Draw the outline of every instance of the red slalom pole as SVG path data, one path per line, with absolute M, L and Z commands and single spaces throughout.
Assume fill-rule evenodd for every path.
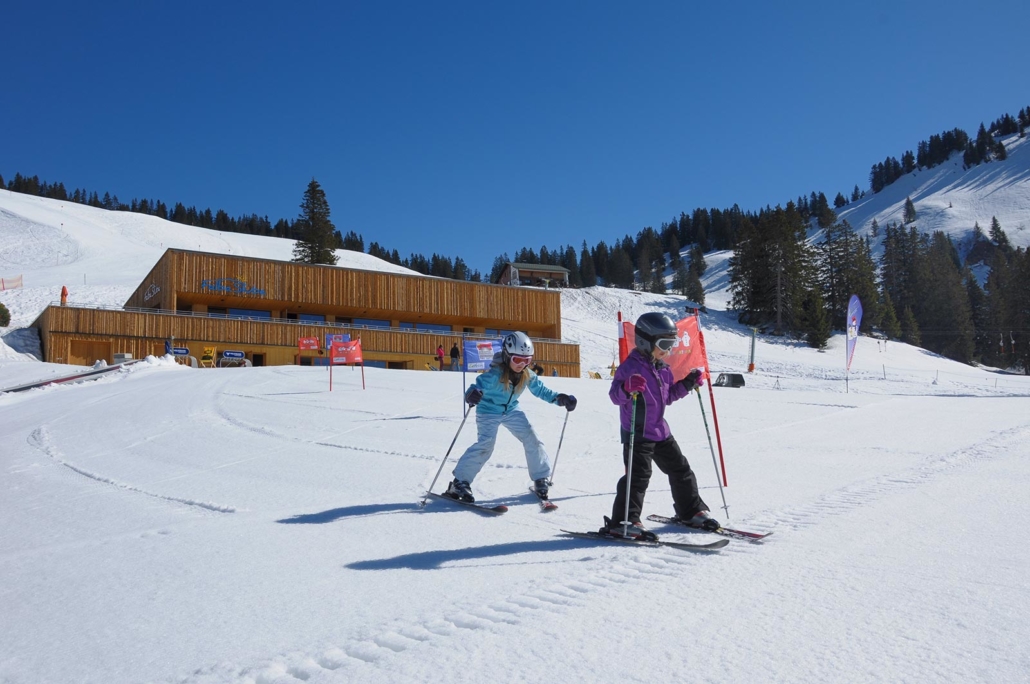
M 724 486 L 728 486 L 726 471 L 724 460 L 716 408 L 711 380 L 709 379 L 708 384 L 710 396 L 710 400 L 713 416 L 713 422 L 715 429 L 716 439 L 718 447 L 720 463 L 722 469 L 723 481 Z

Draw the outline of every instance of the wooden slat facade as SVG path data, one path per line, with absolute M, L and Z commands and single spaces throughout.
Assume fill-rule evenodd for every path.
M 579 345 L 561 343 L 560 293 L 555 292 L 425 277 L 173 250 L 166 252 L 125 304 L 126 311 L 50 305 L 33 325 L 39 328 L 46 361 L 91 365 L 95 359 L 84 358 L 107 351 L 110 364 L 114 353 L 130 353 L 135 358 L 164 354 L 164 341 L 173 338 L 175 346 L 188 347 L 199 360 L 205 347 L 216 347 L 218 357 L 226 350 L 242 351 L 250 359 L 264 365 L 298 364 L 297 338 L 313 336 L 324 342 L 327 332 L 361 337 L 365 361 L 382 362 L 393 368 L 424 369 L 427 363 L 435 367 L 435 348 L 441 344 L 447 353 L 463 332 L 479 338 L 492 330 L 525 330 L 535 341 L 536 359 L 549 376 L 555 368 L 560 376 L 579 377 Z M 271 318 L 246 319 L 209 315 L 215 308 L 266 311 Z M 353 325 L 354 318 L 390 321 L 391 329 Z M 326 323 L 308 323 L 295 317 L 306 313 L 325 317 Z M 419 325 L 447 326 L 452 332 L 417 330 Z M 318 352 L 304 352 L 304 356 L 318 357 Z
M 110 342 L 109 352 L 105 359 L 112 364 L 114 353 L 130 353 L 135 358 L 164 354 L 164 341 L 174 337 L 174 346 L 189 347 L 192 356 L 200 358 L 204 347 L 216 347 L 218 357 L 227 349 L 245 352 L 247 359 L 261 353 L 264 365 L 289 365 L 298 363 L 297 338 L 314 337 L 324 340 L 327 333 L 350 334 L 352 339 L 360 337 L 365 358 L 369 361 L 382 361 L 399 368 L 424 369 L 426 363 L 435 366 L 435 348 L 442 344 L 446 352 L 461 337 L 455 335 L 359 328 L 344 325 L 330 326 L 268 321 L 226 319 L 158 312 L 106 310 L 68 306 L 49 306 L 34 324 L 40 328 L 45 361 L 91 365 L 97 358 L 76 358 L 72 351 L 75 342 Z M 542 365 L 548 375 L 556 368 L 560 376 L 579 377 L 579 346 L 555 341 L 535 340 L 535 363 Z M 318 357 L 317 352 L 304 352 L 305 356 Z
M 175 310 L 187 307 L 202 311 L 211 306 L 269 310 L 274 318 L 300 313 L 326 315 L 332 320 L 379 319 L 399 323 L 446 325 L 456 329 L 520 329 L 534 338 L 561 339 L 560 296 L 558 292 L 402 274 L 321 266 L 169 249 L 127 301 L 125 307 Z

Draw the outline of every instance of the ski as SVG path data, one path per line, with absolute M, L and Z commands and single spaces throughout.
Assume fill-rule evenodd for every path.
M 534 486 L 530 486 L 529 490 L 539 498 L 539 502 L 541 506 L 542 511 L 547 512 L 557 510 L 557 505 L 540 495 L 537 491 Z
M 709 532 L 723 536 L 753 542 L 760 542 L 774 532 L 760 533 L 740 530 L 722 527 L 713 531 L 706 530 L 688 525 L 685 521 L 675 518 L 657 515 L 649 515 L 647 519 L 654 522 L 682 526 L 692 530 L 703 532 Z
M 463 501 L 439 494 L 427 491 L 427 495 L 436 499 L 470 508 L 487 514 L 498 515 L 502 514 L 508 511 L 508 507 L 504 505 L 489 506 Z
M 596 532 L 575 532 L 562 529 L 561 532 L 572 537 L 595 540 L 620 542 L 625 544 L 652 547 L 668 547 L 684 551 L 699 552 L 710 552 L 719 550 L 729 544 L 728 538 L 705 544 L 692 544 L 676 542 L 656 541 L 647 541 L 607 535 Z

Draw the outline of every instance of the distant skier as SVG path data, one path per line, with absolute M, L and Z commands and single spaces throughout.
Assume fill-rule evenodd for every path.
M 460 350 L 459 349 L 457 343 L 454 343 L 450 351 L 451 367 L 451 371 L 458 371 L 459 369 Z
M 526 389 L 546 402 L 559 405 L 572 412 L 576 407 L 576 397 L 549 390 L 529 367 L 534 353 L 534 346 L 528 336 L 521 332 L 512 332 L 504 338 L 502 351 L 494 356 L 489 370 L 479 375 L 465 395 L 465 401 L 471 406 L 476 406 L 477 441 L 467 449 L 458 461 L 453 471 L 454 479 L 444 494 L 449 497 L 469 502 L 475 502 L 471 490 L 471 483 L 493 453 L 499 427 L 503 424 L 523 445 L 530 477 L 538 494 L 545 500 L 548 495 L 548 481 L 551 471 L 551 465 L 542 443 L 518 405 L 519 396 Z
M 438 345 L 435 354 L 437 360 L 439 365 L 439 370 L 442 371 L 444 370 L 444 351 L 442 345 Z
M 652 471 L 652 461 L 668 476 L 675 506 L 676 517 L 694 527 L 711 530 L 720 528 L 719 523 L 708 514 L 708 507 L 699 495 L 696 478 L 664 419 L 665 407 L 704 384 L 703 368 L 694 369 L 682 380 L 675 382 L 672 371 L 663 361 L 678 342 L 678 331 L 675 323 L 665 314 L 651 312 L 640 316 L 635 325 L 635 348 L 616 370 L 609 394 L 612 402 L 620 407 L 621 431 L 624 465 L 628 464 L 633 394 L 638 393 L 630 486 L 628 536 L 640 539 L 657 539 L 655 535 L 640 524 L 640 515 Z M 600 529 L 600 533 L 622 536 L 626 504 L 626 475 L 619 481 L 611 518 L 605 517 L 605 526 Z

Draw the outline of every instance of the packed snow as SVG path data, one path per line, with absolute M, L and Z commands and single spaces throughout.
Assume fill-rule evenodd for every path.
M 616 409 L 607 398 L 619 310 L 629 321 L 652 309 L 685 315 L 682 298 L 596 288 L 562 291 L 564 338 L 581 344 L 583 379 L 544 378 L 546 385 L 580 399 L 573 414 L 528 395 L 520 402 L 557 465 L 552 496 L 560 509 L 544 514 L 530 491 L 522 447 L 503 430 L 494 455 L 472 486 L 479 501 L 510 506 L 508 513 L 491 518 L 439 500 L 417 505 L 447 455 L 436 491 L 441 491 L 457 458 L 474 439 L 474 413 L 463 426 L 463 374 L 364 369 L 335 369 L 331 393 L 326 369 L 289 367 L 194 370 L 154 357 L 88 381 L 0 395 L 0 577 L 0 683 L 143 682 L 217 683 L 490 681 L 721 682 L 1027 681 L 1030 546 L 1018 542 L 1018 530 L 1030 524 L 1024 484 L 1030 479 L 1030 378 L 971 368 L 906 345 L 862 337 L 846 378 L 843 336 L 834 337 L 826 351 L 759 336 L 753 373 L 747 373 L 752 338 L 725 309 L 725 258 L 710 254 L 708 313 L 701 316 L 713 372 L 744 373 L 745 388 L 714 388 L 715 406 L 688 396 L 666 414 L 715 516 L 730 526 L 775 533 L 760 545 L 737 541 L 713 555 L 566 538 L 560 529 L 595 530 L 610 511 L 621 466 Z M 285 241 L 209 231 L 0 191 L 0 270 L 24 272 L 25 289 L 0 293 L 15 318 L 0 344 L 0 388 L 68 374 L 79 368 L 38 362 L 38 340 L 24 328 L 67 284 L 71 302 L 120 306 L 168 246 L 288 260 L 293 245 Z M 643 512 L 672 514 L 668 483 L 656 470 Z M 711 535 L 654 524 L 662 539 L 701 542 Z M 361 268 L 389 268 L 364 254 L 339 253 Z M 729 484 L 721 493 L 717 476 L 720 441 Z

